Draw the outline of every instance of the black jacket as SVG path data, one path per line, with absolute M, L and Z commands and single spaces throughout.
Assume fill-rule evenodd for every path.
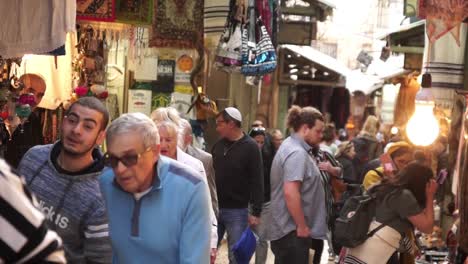
M 252 215 L 256 216 L 260 216 L 263 200 L 264 191 L 263 180 L 263 167 L 261 153 L 255 141 L 245 134 L 242 138 L 234 142 L 223 139 L 219 140 L 212 148 L 213 164 L 215 171 L 219 208 L 247 208 L 250 202 L 252 208 Z
M 27 121 L 23 125 L 19 125 L 14 131 L 7 143 L 6 150 L 4 158 L 13 168 L 17 168 L 22 158 L 27 151 L 34 146 L 43 144 L 42 127 L 40 118 L 38 115 L 38 111 L 34 111 L 29 117 Z

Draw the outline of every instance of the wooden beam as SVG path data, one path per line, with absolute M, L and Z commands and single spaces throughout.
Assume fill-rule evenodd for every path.
M 424 52 L 424 47 L 420 47 L 402 46 L 390 46 L 390 50 L 393 52 L 402 53 L 410 53 L 423 54 Z

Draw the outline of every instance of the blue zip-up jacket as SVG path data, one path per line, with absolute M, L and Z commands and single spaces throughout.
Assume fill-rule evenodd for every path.
M 114 172 L 110 169 L 106 169 L 100 179 L 101 189 L 105 199 L 108 210 L 110 234 L 113 248 L 113 263 L 166 263 L 170 264 L 181 263 L 194 263 L 198 264 L 209 263 L 210 259 L 210 205 L 207 185 L 201 179 L 194 170 L 178 162 L 160 156 L 156 166 L 156 173 L 151 190 L 139 199 L 135 199 L 134 194 L 125 191 L 116 183 Z

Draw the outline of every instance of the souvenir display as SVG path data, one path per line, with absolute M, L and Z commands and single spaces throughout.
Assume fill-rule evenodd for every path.
M 276 51 L 271 39 L 272 32 L 271 25 L 272 16 L 268 2 L 263 0 L 258 0 L 248 6 L 247 17 L 245 17 L 245 5 L 243 1 L 232 0 L 230 4 L 230 10 L 223 33 L 221 35 L 216 51 L 215 59 L 214 65 L 220 70 L 231 72 L 240 72 L 246 76 L 258 76 L 257 80 L 253 80 L 253 83 L 258 83 L 260 77 L 272 72 L 276 69 L 277 63 L 277 56 Z
M 87 26 L 81 29 L 79 41 L 77 48 L 79 53 L 75 56 L 73 63 L 73 79 L 77 86 L 74 89 L 72 97 L 72 101 L 84 96 L 94 96 L 100 99 L 107 99 L 108 93 L 105 85 L 106 79 L 106 72 L 105 68 L 107 60 L 107 31 L 94 30 L 91 26 Z

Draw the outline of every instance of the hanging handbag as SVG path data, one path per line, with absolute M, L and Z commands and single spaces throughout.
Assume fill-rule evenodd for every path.
M 245 6 L 243 0 L 238 1 L 234 0 L 230 0 L 230 10 L 227 18 L 225 27 L 217 46 L 214 64 L 219 70 L 223 70 L 229 72 L 240 72 L 240 68 L 242 64 L 241 56 L 242 40 L 242 24 L 244 21 L 244 14 Z
M 248 76 L 261 76 L 272 72 L 276 69 L 277 63 L 277 58 L 275 49 L 272 43 L 265 26 L 259 18 L 256 24 L 260 27 L 259 41 L 255 43 L 255 34 L 249 33 L 252 30 L 251 25 L 255 30 L 256 26 L 248 24 L 244 27 L 242 37 L 242 61 L 241 74 Z
M 220 70 L 223 70 L 229 72 L 239 72 L 242 64 L 241 57 L 242 38 L 241 37 L 241 23 L 231 23 L 225 27 L 223 34 L 222 34 L 217 47 L 214 65 Z

